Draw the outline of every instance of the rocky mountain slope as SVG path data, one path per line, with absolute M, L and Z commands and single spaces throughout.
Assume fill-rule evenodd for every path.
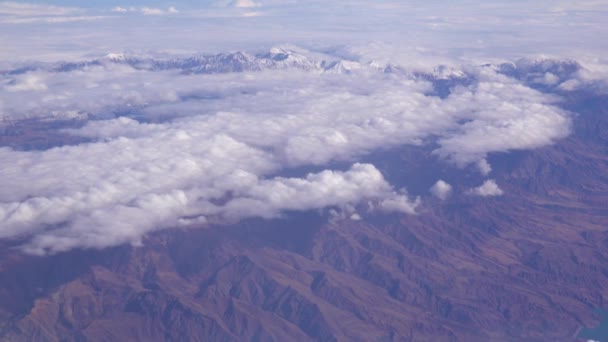
M 105 341 L 128 340 L 155 341 L 249 340 L 258 341 L 310 340 L 329 341 L 573 341 L 581 327 L 597 324 L 600 318 L 594 315 L 594 309 L 607 306 L 608 284 L 608 98 L 593 93 L 570 92 L 563 106 L 578 113 L 572 136 L 547 148 L 489 156 L 495 178 L 505 195 L 492 198 L 475 197 L 458 190 L 445 202 L 426 197 L 417 216 L 378 215 L 361 220 L 331 218 L 324 212 L 292 213 L 279 220 L 252 219 L 230 226 L 203 226 L 158 232 L 149 236 L 141 247 L 124 246 L 102 250 L 78 250 L 47 257 L 25 256 L 14 248 L 20 241 L 0 241 L 0 339 L 4 341 Z M 405 177 L 420 179 L 412 191 L 428 189 L 440 175 L 464 188 L 477 182 L 470 169 L 455 169 L 438 161 L 423 150 L 404 147 L 368 156 L 394 185 Z M 267 59 L 286 61 L 279 55 Z

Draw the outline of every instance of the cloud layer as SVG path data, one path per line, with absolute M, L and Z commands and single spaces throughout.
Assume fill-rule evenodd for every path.
M 55 135 L 71 135 L 70 141 L 87 141 L 78 145 L 27 151 L 0 147 L 0 238 L 25 237 L 29 252 L 60 251 L 77 247 L 101 247 L 124 243 L 138 243 L 147 231 L 180 225 L 227 222 L 250 216 L 273 217 L 292 210 L 328 209 L 338 217 L 365 218 L 365 208 L 412 214 L 419 203 L 402 189 L 394 189 L 373 165 L 358 163 L 360 157 L 383 148 L 405 145 L 432 146 L 434 156 L 451 166 L 476 168 L 482 177 L 493 171 L 486 158 L 490 153 L 537 148 L 569 135 L 571 115 L 558 107 L 559 98 L 545 93 L 571 91 L 592 85 L 597 91 L 606 91 L 607 64 L 600 56 L 606 51 L 606 4 L 596 1 L 569 3 L 542 0 L 529 4 L 495 1 L 474 6 L 463 0 L 448 4 L 426 1 L 328 2 L 324 1 L 220 1 L 172 2 L 175 7 L 113 3 L 106 8 L 89 5 L 82 8 L 0 1 L 0 132 L 12 132 L 14 123 L 27 119 L 53 128 Z M 216 65 L 196 67 L 204 57 L 192 55 L 202 50 L 213 52 L 268 48 L 285 40 L 305 47 L 286 50 L 256 51 L 266 56 L 261 68 L 258 57 L 242 53 L 210 58 Z M 556 65 L 549 59 L 516 61 L 511 68 L 496 63 L 540 54 L 576 58 L 580 63 Z M 503 194 L 497 184 L 490 179 L 468 193 L 485 197 Z M 430 193 L 443 200 L 450 195 L 452 185 L 439 181 Z M 317 170 L 285 178 L 286 170 Z M 55 127 L 65 120 L 76 120 L 71 127 Z M 333 169 L 336 160 L 352 167 Z
M 447 4 L 436 1 L 322 1 L 232 0 L 204 1 L 179 0 L 171 2 L 173 9 L 147 1 L 148 7 L 138 6 L 132 9 L 129 2 L 112 2 L 105 7 L 103 1 L 86 2 L 50 0 L 48 2 L 77 4 L 83 8 L 53 6 L 18 2 L 0 2 L 0 40 L 5 48 L 0 51 L 0 62 L 12 61 L 16 58 L 32 59 L 55 58 L 58 54 L 68 58 L 81 58 L 90 54 L 106 52 L 110 48 L 141 51 L 158 50 L 184 51 L 250 49 L 288 42 L 312 48 L 334 48 L 338 46 L 359 46 L 360 50 L 378 51 L 370 47 L 380 42 L 391 46 L 391 59 L 419 63 L 437 59 L 486 60 L 493 58 L 511 59 L 539 55 L 578 58 L 593 54 L 601 57 L 608 46 L 604 38 L 608 33 L 605 21 L 608 5 L 600 1 L 578 1 L 573 5 L 561 1 L 543 0 L 527 3 L 498 0 L 478 5 L 466 0 L 456 0 Z M 87 24 L 88 20 L 96 20 L 95 25 Z
M 276 48 L 268 58 L 289 62 L 279 69 L 211 74 L 189 74 L 177 69 L 135 67 L 124 63 L 128 56 L 110 55 L 105 62 L 58 70 L 41 68 L 22 73 L 6 74 L 2 80 L 0 103 L 5 123 L 24 118 L 95 118 L 79 128 L 62 129 L 63 134 L 78 135 L 92 142 L 37 151 L 19 151 L 0 147 L 0 237 L 31 236 L 24 249 L 32 253 L 58 252 L 77 247 L 103 247 L 124 243 L 137 244 L 148 231 L 175 226 L 211 222 L 230 222 L 248 217 L 275 217 L 286 211 L 334 208 L 359 215 L 353 208 L 359 205 L 376 210 L 413 214 L 419 202 L 400 189 L 393 189 L 373 165 L 355 163 L 360 156 L 389 146 L 436 144 L 435 156 L 460 168 L 475 163 L 485 175 L 491 169 L 485 160 L 488 153 L 539 147 L 569 134 L 570 115 L 554 105 L 555 99 L 530 88 L 487 67 L 468 67 L 465 77 L 461 70 L 421 77 L 405 71 L 386 73 L 387 68 L 355 61 L 324 62 Z M 338 160 L 353 163 L 348 170 L 324 170 L 297 178 L 280 177 L 283 169 L 325 165 Z M 449 96 L 438 97 L 432 83 L 445 77 L 455 82 Z M 481 196 L 501 195 L 503 191 L 491 180 L 471 192 Z M 451 193 L 451 186 L 441 180 L 430 191 L 443 200 Z M 247 55 L 237 54 L 232 57 L 253 64 Z M 463 77 L 469 79 L 466 84 L 456 80 Z

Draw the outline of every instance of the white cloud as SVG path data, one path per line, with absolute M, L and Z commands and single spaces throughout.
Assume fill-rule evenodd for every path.
M 137 244 L 148 231 L 186 224 L 235 220 L 250 216 L 274 217 L 290 210 L 307 210 L 335 207 L 345 219 L 358 212 L 357 205 L 368 202 L 376 210 L 413 214 L 420 200 L 409 198 L 404 190 L 394 190 L 373 165 L 355 163 L 360 156 L 385 147 L 438 143 L 435 155 L 461 167 L 481 161 L 491 152 L 535 148 L 568 134 L 569 115 L 554 105 L 555 99 L 484 68 L 470 67 L 477 81 L 466 87 L 460 86 L 448 97 L 431 96 L 431 83 L 406 74 L 387 74 L 364 64 L 349 74 L 323 73 L 301 56 L 295 56 L 308 70 L 288 69 L 206 75 L 186 74 L 178 70 L 139 70 L 119 62 L 130 57 L 114 55 L 77 70 L 66 72 L 37 71 L 0 77 L 3 115 L 11 119 L 53 116 L 59 118 L 81 113 L 83 117 L 107 117 L 118 111 L 143 118 L 142 123 L 126 117 L 88 122 L 82 127 L 59 132 L 89 138 L 92 142 L 40 151 L 19 151 L 0 147 L 0 237 L 32 236 L 26 248 L 34 254 L 80 247 L 103 247 L 127 242 Z M 298 178 L 277 177 L 286 168 L 326 165 L 335 159 L 354 163 L 348 171 L 325 170 Z M 486 196 L 502 194 L 495 181 L 487 181 L 470 193 Z M 437 182 L 433 194 L 446 198 L 450 184 Z
M 115 6 L 117 7 L 112 8 L 111 12 L 122 13 L 140 13 L 144 15 L 160 15 L 173 14 L 180 13 L 175 6 L 171 6 L 166 9 L 149 7 L 145 6 L 139 7 L 132 6 L 128 7 Z
M 249 8 L 258 7 L 261 5 L 251 0 L 235 0 L 231 2 L 230 6 L 240 8 Z
M 381 210 L 387 212 L 397 212 L 409 214 L 415 214 L 415 209 L 420 203 L 420 199 L 418 198 L 413 202 L 404 195 L 391 194 L 390 196 L 384 196 L 386 197 L 379 202 L 378 207 Z
M 19 79 L 19 81 L 9 85 L 5 89 L 10 92 L 23 91 L 42 91 L 48 88 L 41 77 L 37 75 L 33 74 L 29 74 Z
M 257 7 L 259 7 L 262 5 L 260 3 L 253 0 L 220 0 L 213 3 L 214 7 L 225 8 L 249 9 Z
M 503 192 L 499 187 L 494 180 L 486 180 L 483 184 L 478 187 L 471 189 L 470 189 L 468 193 L 471 194 L 480 196 L 484 197 L 493 196 L 500 196 L 504 193 Z
M 41 4 L 14 2 L 0 2 L 0 24 L 25 24 L 48 23 L 55 24 L 86 21 L 99 20 L 109 18 L 106 16 L 92 15 L 88 15 L 84 9 L 73 7 L 67 7 Z
M 488 70 L 482 70 L 479 76 L 481 81 L 471 93 L 465 92 L 460 99 L 473 102 L 479 105 L 477 111 L 473 116 L 480 120 L 472 120 L 461 125 L 457 134 L 439 139 L 442 146 L 437 152 L 441 155 L 449 157 L 457 163 L 462 165 L 482 159 L 491 151 L 502 151 L 532 148 L 550 144 L 568 135 L 570 128 L 570 120 L 568 116 L 555 110 L 550 104 L 555 100 L 502 75 L 497 75 Z M 505 101 L 501 103 L 496 102 L 499 98 Z
M 304 179 L 294 178 L 278 178 L 261 181 L 250 187 L 235 191 L 236 198 L 225 205 L 225 211 L 229 217 L 236 218 L 253 216 L 274 217 L 278 215 L 280 210 L 308 210 L 312 209 L 356 204 L 363 199 L 377 199 L 381 208 L 386 211 L 413 214 L 418 203 L 410 201 L 405 195 L 394 192 L 391 187 L 384 179 L 382 175 L 372 164 L 354 164 L 347 172 L 339 172 L 326 170 L 316 174 L 309 174 Z
M 428 82 L 404 78 L 396 78 L 382 74 L 320 75 L 316 72 L 290 71 L 276 71 L 211 75 L 182 75 L 174 71 L 143 71 L 120 65 L 92 67 L 83 72 L 46 74 L 40 73 L 38 77 L 45 77 L 46 87 L 54 90 L 41 97 L 34 97 L 26 90 L 4 101 L 5 114 L 14 118 L 77 112 L 94 114 L 117 110 L 141 111 L 148 115 L 194 115 L 207 113 L 205 126 L 218 125 L 217 130 L 226 130 L 250 144 L 274 147 L 288 165 L 322 164 L 338 157 L 347 158 L 382 146 L 419 143 L 421 139 L 434 135 L 439 136 L 439 147 L 435 153 L 461 166 L 479 161 L 491 152 L 532 148 L 548 144 L 568 134 L 570 122 L 567 113 L 552 105 L 554 99 L 500 76 L 481 74 L 480 82 L 468 88 L 461 88 L 445 99 L 424 95 L 429 89 Z M 26 84 L 29 73 L 10 78 L 13 84 Z M 255 126 L 265 130 L 263 134 L 249 132 Z M 230 104 L 230 112 L 224 112 L 226 102 Z M 139 130 L 150 127 L 138 125 L 134 129 Z M 254 94 L 256 106 L 251 105 Z M 215 100 L 204 99 L 211 95 Z
M 97 26 L 69 24 L 57 25 L 52 29 L 37 29 L 37 34 L 23 35 L 21 27 L 3 27 L 0 35 L 11 48 L 0 51 L 0 60 L 6 60 L 14 56 L 36 59 L 61 53 L 80 56 L 102 51 L 108 48 L 155 50 L 167 49 L 180 50 L 203 46 L 215 50 L 229 50 L 239 48 L 256 48 L 286 41 L 326 49 L 337 46 L 367 46 L 379 43 L 394 47 L 390 51 L 369 49 L 377 55 L 391 55 L 394 62 L 408 61 L 408 64 L 435 64 L 436 60 L 474 61 L 484 63 L 491 59 L 513 59 L 517 57 L 542 54 L 576 58 L 591 52 L 598 56 L 603 55 L 608 43 L 604 43 L 608 28 L 604 25 L 606 10 L 574 10 L 572 5 L 565 11 L 556 11 L 554 1 L 541 0 L 516 6 L 505 0 L 493 1 L 482 6 L 472 6 L 467 2 L 460 0 L 446 6 L 439 2 L 382 0 L 373 2 L 263 1 L 264 12 L 257 11 L 258 1 L 239 1 L 221 0 L 218 7 L 211 1 L 198 2 L 180 15 L 160 23 L 148 16 L 138 17 L 141 7 L 134 11 L 125 4 L 117 8 L 130 11 L 120 14 L 115 12 Z M 225 32 L 220 35 L 183 35 L 184 30 L 192 32 Z M 255 26 L 240 19 L 245 15 L 257 16 Z M 97 16 L 99 11 L 88 7 L 81 16 Z M 171 13 L 170 9 L 149 7 L 151 13 Z M 185 16 L 191 19 L 214 18 L 218 20 L 183 20 Z M 39 11 L 29 16 L 51 16 Z M 115 29 L 119 29 L 123 34 L 117 36 Z M 12 13 L 18 10 L 10 9 L 5 13 Z M 232 2 L 238 8 L 227 6 Z M 20 6 L 22 2 L 9 2 Z M 44 35 L 44 42 L 37 38 Z M 67 28 L 72 34 L 65 34 Z
M 0 15 L 23 16 L 56 16 L 72 14 L 79 12 L 82 12 L 82 9 L 71 7 L 66 7 L 50 5 L 29 3 L 23 2 L 3 1 L 5 2 L 0 2 Z
M 452 192 L 452 186 L 448 183 L 442 180 L 438 180 L 430 189 L 431 194 L 436 197 L 442 200 L 444 200 L 448 198 Z
M 482 175 L 487 176 L 492 170 L 491 165 L 487 162 L 486 158 L 482 159 L 477 162 L 477 166 L 479 170 Z
M 359 201 L 370 201 L 376 209 L 412 213 L 417 203 L 385 182 L 372 165 L 356 164 L 347 171 L 327 170 L 300 178 L 275 177 L 285 168 L 315 165 L 322 166 L 336 159 L 355 163 L 358 157 L 384 147 L 436 143 L 435 155 L 458 166 L 475 165 L 484 176 L 492 170 L 486 159 L 489 153 L 546 146 L 569 134 L 570 115 L 556 106 L 556 99 L 478 65 L 491 61 L 541 54 L 586 59 L 585 69 L 558 85 L 555 73 L 539 74 L 536 82 L 574 91 L 591 83 L 607 90 L 608 63 L 600 57 L 607 49 L 606 9 L 602 1 L 569 2 L 538 1 L 518 7 L 507 1 L 495 1 L 478 6 L 416 1 L 337 2 L 264 0 L 264 12 L 257 11 L 261 4 L 253 0 L 225 0 L 223 6 L 180 12 L 174 7 L 164 8 L 119 6 L 106 11 L 14 2 L 0 2 L 0 70 L 9 70 L 11 64 L 40 59 L 53 61 L 127 50 L 148 52 L 171 51 L 257 49 L 286 41 L 299 43 L 344 59 L 334 71 L 351 70 L 349 75 L 287 70 L 283 71 L 213 75 L 188 75 L 175 70 L 147 71 L 105 61 L 79 70 L 62 73 L 39 71 L 18 75 L 0 74 L 0 119 L 47 118 L 108 118 L 119 112 L 143 118 L 142 123 L 126 118 L 91 122 L 68 133 L 93 140 L 89 143 L 41 151 L 19 151 L 0 147 L 0 236 L 34 236 L 27 247 L 33 252 L 66 250 L 77 246 L 102 247 L 126 242 L 137 243 L 146 232 L 168 226 L 237 218 L 241 215 L 274 216 L 285 210 L 305 210 L 330 205 L 345 218 L 360 214 L 354 209 Z M 407 75 L 414 71 L 429 71 L 441 76 L 459 75 L 463 69 L 476 79 L 470 85 L 457 87 L 446 99 L 430 95 L 431 83 Z M 503 194 L 492 179 L 469 193 L 485 196 Z M 365 66 L 372 61 L 381 68 L 390 62 L 405 73 L 385 75 Z M 447 183 L 438 180 L 431 193 L 439 197 L 449 194 Z
M 11 17 L 4 19 L 0 18 L 0 23 L 9 24 L 23 24 L 46 23 L 52 24 L 55 23 L 67 23 L 74 22 L 93 21 L 97 21 L 109 18 L 106 16 L 38 16 L 36 17 Z
M 584 89 L 590 91 L 598 91 L 602 93 L 608 93 L 608 61 L 606 58 L 594 56 L 585 56 L 578 61 L 582 67 L 574 74 L 572 78 L 566 80 L 559 84 L 558 89 L 565 91 L 575 91 Z
M 411 202 L 403 195 L 395 192 L 374 167 L 368 164 L 354 164 L 350 170 L 343 172 L 328 170 L 301 178 L 274 178 L 261 180 L 256 176 L 272 165 L 262 154 L 226 137 L 218 137 L 210 145 L 201 147 L 198 153 L 206 153 L 204 157 L 185 152 L 172 157 L 167 145 L 160 152 L 152 146 L 145 153 L 154 154 L 143 159 L 129 152 L 116 154 L 116 150 L 135 150 L 134 145 L 142 142 L 124 140 L 113 143 L 90 146 L 86 152 L 80 147 L 64 148 L 56 154 L 69 155 L 62 159 L 57 156 L 51 157 L 56 173 L 71 172 L 73 178 L 66 179 L 64 184 L 49 184 L 49 177 L 27 189 L 4 189 L 2 195 L 17 200 L 0 204 L 0 220 L 3 225 L 0 238 L 24 234 L 35 234 L 25 248 L 29 252 L 38 254 L 62 251 L 77 247 L 105 247 L 127 242 L 138 244 L 146 233 L 156 229 L 205 221 L 205 217 L 217 217 L 232 220 L 255 216 L 275 217 L 285 210 L 306 210 L 336 206 L 349 206 L 364 200 L 379 201 L 383 210 L 413 214 L 417 202 Z M 75 161 L 71 155 L 75 153 L 94 165 L 83 171 L 69 170 Z M 165 142 L 175 150 L 192 138 L 178 135 Z M 44 171 L 39 163 L 35 170 L 27 170 L 24 177 L 31 177 Z M 105 158 L 104 164 L 93 164 L 93 158 Z M 221 198 L 229 198 L 224 204 L 213 203 Z M 97 177 L 104 180 L 100 183 L 88 183 Z M 52 224 L 60 227 L 50 230 L 44 228 Z M 225 156 L 232 156 L 231 160 L 225 160 Z M 25 158 L 16 163 L 26 163 Z
M 167 13 L 162 9 L 158 8 L 142 7 L 140 10 L 142 14 L 147 15 L 161 15 Z

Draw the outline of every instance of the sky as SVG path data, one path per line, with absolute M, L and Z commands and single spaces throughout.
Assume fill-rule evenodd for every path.
M 535 55 L 570 56 L 575 57 L 601 55 L 607 44 L 605 19 L 608 15 L 608 6 L 605 1 L 487 1 L 481 2 L 464 0 L 452 1 L 280 1 L 276 0 L 160 1 L 135 1 L 129 2 L 64 0 L 43 2 L 0 2 L 0 42 L 4 48 L 0 52 L 0 61 L 20 59 L 57 59 L 128 50 L 195 53 L 258 48 L 288 43 L 311 48 L 328 48 L 341 45 L 368 45 L 373 42 L 390 45 L 392 50 L 386 52 L 396 58 L 408 59 L 413 52 L 443 57 L 467 59 L 511 58 Z
M 66 140 L 53 148 L 0 147 L 0 238 L 23 240 L 22 250 L 35 254 L 57 253 L 75 248 L 101 248 L 127 243 L 138 246 L 151 231 L 175 227 L 230 223 L 249 217 L 277 218 L 290 211 L 320 211 L 343 219 L 362 218 L 376 212 L 415 216 L 431 200 L 448 201 L 459 196 L 494 199 L 509 195 L 494 175 L 488 156 L 550 145 L 569 136 L 575 115 L 561 108 L 559 93 L 589 88 L 604 93 L 608 87 L 606 5 L 600 1 L 559 2 L 488 1 L 481 4 L 471 1 L 278 1 L 158 2 L 86 2 L 66 1 L 0 3 L 0 134 L 31 120 Z M 375 165 L 362 162 L 361 157 L 386 148 L 406 145 L 423 148 L 448 168 L 469 170 L 477 176 L 477 186 L 466 188 L 450 179 L 437 179 L 427 193 L 410 194 L 406 186 L 418 181 L 403 174 L 405 188 L 390 183 Z M 211 74 L 188 68 L 195 56 L 195 64 L 237 60 L 250 67 L 236 73 L 221 67 Z M 505 63 L 527 75 L 525 81 L 504 75 L 497 63 Z M 453 82 L 448 96 L 438 96 L 433 87 L 438 80 Z M 93 62 L 73 68 L 56 68 L 64 61 Z M 312 172 L 286 177 L 286 171 L 300 168 Z M 245 51 L 206 59 L 201 55 Z M 76 124 L 53 124 L 73 119 Z

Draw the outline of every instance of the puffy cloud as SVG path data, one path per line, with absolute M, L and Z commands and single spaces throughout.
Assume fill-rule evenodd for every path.
M 588 57 L 580 59 L 581 68 L 569 78 L 558 85 L 558 89 L 565 91 L 574 91 L 579 90 L 596 91 L 602 93 L 608 93 L 608 60 L 604 58 L 594 57 Z
M 5 100 L 5 116 L 28 117 L 77 112 L 87 114 L 130 111 L 152 118 L 156 115 L 169 119 L 179 115 L 189 116 L 207 129 L 226 130 L 250 144 L 276 148 L 288 165 L 322 164 L 338 157 L 345 159 L 386 145 L 416 144 L 431 136 L 438 136 L 439 147 L 435 153 L 462 166 L 482 160 L 488 153 L 544 146 L 569 134 L 570 120 L 568 114 L 554 105 L 555 99 L 524 86 L 514 80 L 485 69 L 479 70 L 478 81 L 467 87 L 458 87 L 447 99 L 428 95 L 432 86 L 426 81 L 405 76 L 397 77 L 367 70 L 351 74 L 320 74 L 316 71 L 280 70 L 250 73 L 233 73 L 213 75 L 183 75 L 177 71 L 165 70 L 158 71 L 136 70 L 126 65 L 112 63 L 106 66 L 91 66 L 84 70 L 64 73 L 38 74 L 53 91 L 34 99 L 29 92 L 23 91 Z M 27 84 L 28 73 L 11 77 L 5 88 L 10 90 L 11 84 Z M 122 130 L 149 129 L 153 126 L 118 126 Z M 74 133 L 91 136 L 92 125 L 84 131 Z M 260 133 L 251 132 L 250 127 L 260 127 Z M 256 102 L 255 108 L 250 105 L 253 97 Z M 230 113 L 225 111 L 229 102 Z M 102 128 L 105 122 L 94 127 Z
M 505 76 L 494 74 L 488 70 L 482 70 L 480 76 L 481 81 L 471 92 L 466 91 L 460 99 L 470 101 L 479 105 L 473 115 L 474 119 L 461 125 L 455 134 L 446 136 L 440 139 L 441 148 L 437 151 L 440 155 L 449 157 L 457 163 L 462 165 L 482 159 L 491 151 L 502 151 L 532 148 L 550 144 L 568 135 L 570 130 L 570 118 L 562 112 L 557 111 L 551 105 L 552 99 Z M 503 102 L 498 104 L 499 97 Z
M 430 189 L 431 194 L 436 197 L 442 200 L 443 200 L 447 199 L 452 192 L 452 186 L 448 183 L 442 180 L 438 180 Z
M 0 238 L 35 233 L 33 238 L 25 247 L 26 251 L 37 254 L 62 251 L 77 247 L 104 247 L 127 242 L 138 244 L 147 232 L 176 225 L 203 222 L 209 217 L 225 218 L 229 221 L 249 217 L 275 217 L 285 210 L 306 210 L 330 207 L 352 206 L 365 199 L 378 202 L 382 210 L 412 214 L 418 202 L 412 202 L 403 194 L 395 192 L 374 166 L 367 164 L 356 164 L 344 172 L 327 170 L 301 178 L 275 178 L 260 180 L 253 172 L 264 173 L 254 167 L 255 161 L 248 162 L 242 158 L 256 158 L 247 153 L 247 148 L 227 138 L 218 138 L 217 144 L 211 147 L 206 159 L 180 159 L 166 160 L 167 165 L 146 162 L 129 153 L 116 156 L 120 161 L 114 162 L 109 154 L 105 164 L 94 166 L 83 172 L 72 171 L 74 179 L 66 179 L 66 185 L 52 184 L 48 178 L 29 189 L 6 189 L 2 197 L 11 197 L 17 201 L 0 204 L 0 220 L 3 225 Z M 55 160 L 56 172 L 66 171 L 74 161 L 68 156 L 63 161 Z M 103 179 L 108 172 L 114 175 L 101 184 L 89 183 L 89 179 L 99 176 Z M 103 156 L 100 149 L 97 154 L 84 153 L 92 158 Z M 233 161 L 218 160 L 230 154 L 234 156 Z M 170 156 L 157 152 L 153 159 Z M 128 149 L 129 142 L 123 141 L 120 148 Z M 238 166 L 249 167 L 247 171 L 233 168 Z M 106 153 L 115 153 L 114 149 L 108 147 Z M 25 172 L 40 173 L 40 169 Z M 30 193 L 37 193 L 37 197 L 31 197 Z M 259 165 L 262 169 L 270 165 Z M 134 170 L 136 162 L 140 167 Z M 223 162 L 225 169 L 218 164 Z
M 357 213 L 353 213 L 352 215 L 351 213 L 350 219 L 354 221 L 358 221 L 362 219 L 362 217 Z
M 185 11 L 178 16 L 176 8 L 120 7 L 105 11 L 0 1 L 0 36 L 6 48 L 0 49 L 0 70 L 11 70 L 11 64 L 33 59 L 57 60 L 104 54 L 108 47 L 119 50 L 189 53 L 201 46 L 227 50 L 268 47 L 279 41 L 301 42 L 324 52 L 313 54 L 317 66 L 329 53 L 336 63 L 331 70 L 280 70 L 209 75 L 190 74 L 183 70 L 148 70 L 114 62 L 129 56 L 113 56 L 61 74 L 42 70 L 19 74 L 0 74 L 0 119 L 44 118 L 49 119 L 81 118 L 83 127 L 55 132 L 82 136 L 90 142 L 40 151 L 0 150 L 0 237 L 32 236 L 27 248 L 32 252 L 59 251 L 79 246 L 102 247 L 126 242 L 137 243 L 146 232 L 164 227 L 239 218 L 243 215 L 275 216 L 286 210 L 305 210 L 330 206 L 344 217 L 360 217 L 357 204 L 368 200 L 375 209 L 412 213 L 417 203 L 382 180 L 373 166 L 356 164 L 349 170 L 326 170 L 299 178 L 277 177 L 286 168 L 316 165 L 318 170 L 335 159 L 355 163 L 360 156 L 388 146 L 433 144 L 436 156 L 459 166 L 475 164 L 484 176 L 492 170 L 486 159 L 489 153 L 545 146 L 569 134 L 570 115 L 556 106 L 557 99 L 477 64 L 542 53 L 576 57 L 590 51 L 605 52 L 605 13 L 599 1 L 571 5 L 542 0 L 519 7 L 500 0 L 481 6 L 447 6 L 438 2 L 377 1 L 368 3 L 264 1 L 264 13 L 258 12 L 256 0 L 220 1 L 227 6 Z M 549 70 L 534 76 L 533 82 L 563 90 L 575 90 L 592 83 L 605 89 L 606 61 L 597 61 L 567 80 Z M 411 76 L 422 70 L 450 85 L 450 94 L 439 98 L 428 78 Z M 487 181 L 470 193 L 482 195 L 502 193 L 494 181 Z M 182 32 L 220 32 L 224 34 L 186 35 Z M 95 27 L 77 23 L 97 19 Z M 331 195 L 321 196 L 323 188 L 332 190 Z M 252 16 L 253 25 L 242 16 Z
M 101 247 L 127 242 L 137 244 L 143 235 L 150 230 L 195 222 L 204 222 L 207 216 L 231 220 L 252 216 L 272 217 L 284 210 L 304 210 L 334 206 L 353 205 L 364 199 L 374 200 L 382 210 L 412 213 L 416 205 L 401 194 L 393 191 L 374 166 L 356 164 L 346 172 L 326 171 L 303 178 L 260 178 L 281 169 L 287 159 L 306 163 L 304 156 L 292 157 L 278 149 L 286 134 L 298 128 L 298 123 L 292 127 L 284 127 L 290 119 L 254 113 L 262 131 L 247 129 L 254 121 L 241 122 L 245 117 L 232 113 L 219 113 L 214 115 L 200 115 L 167 123 L 145 124 L 126 118 L 93 122 L 72 133 L 103 139 L 98 142 L 41 151 L 21 152 L 0 148 L 0 161 L 10 166 L 2 169 L 0 216 L 0 236 L 35 235 L 26 248 L 31 253 L 55 252 L 77 247 Z M 296 155 L 307 153 L 292 148 L 290 152 Z M 86 102 L 81 96 L 75 101 Z M 221 206 L 217 201 L 226 201 Z M 277 149 L 274 154 L 269 148 Z
M 485 158 L 477 162 L 477 166 L 479 170 L 482 175 L 487 176 L 492 170 L 491 166 L 487 161 Z
M 354 164 L 347 172 L 339 172 L 326 170 L 316 174 L 310 174 L 303 178 L 276 178 L 259 182 L 253 186 L 234 192 L 236 199 L 231 200 L 224 206 L 228 216 L 239 218 L 243 216 L 253 216 L 272 217 L 277 216 L 279 209 L 300 211 L 333 206 L 340 206 L 356 204 L 363 199 L 374 199 L 379 200 L 379 207 L 386 211 L 413 214 L 418 203 L 409 200 L 406 195 L 395 192 L 392 188 L 384 179 L 382 175 L 372 164 Z
M 420 200 L 418 197 L 414 202 L 407 198 L 405 194 L 398 195 L 392 194 L 393 195 L 387 196 L 379 202 L 378 207 L 381 210 L 387 212 L 399 212 L 409 214 L 415 214 L 415 208 L 420 204 Z
M 305 68 L 212 74 L 187 74 L 179 70 L 136 68 L 125 63 L 130 56 L 116 55 L 63 73 L 41 70 L 5 76 L 0 80 L 3 114 L 12 119 L 51 116 L 61 118 L 81 113 L 81 119 L 111 117 L 121 112 L 133 116 L 83 122 L 83 126 L 59 131 L 91 140 L 87 143 L 37 151 L 19 151 L 0 147 L 0 237 L 31 236 L 26 248 L 31 253 L 57 252 L 77 247 L 104 247 L 127 242 L 137 244 L 148 231 L 180 225 L 235 220 L 250 216 L 275 217 L 287 211 L 332 208 L 345 218 L 360 216 L 357 206 L 365 202 L 375 210 L 413 214 L 420 200 L 410 199 L 405 191 L 393 189 L 373 165 L 355 163 L 358 157 L 388 146 L 438 144 L 435 155 L 459 166 L 477 163 L 491 152 L 533 148 L 568 134 L 569 115 L 554 105 L 555 99 L 484 68 L 473 68 L 475 83 L 455 87 L 448 97 L 435 96 L 430 81 L 404 73 L 386 74 L 374 66 L 361 65 L 355 73 L 324 73 L 299 57 Z M 334 160 L 351 161 L 355 164 L 348 170 L 324 170 L 301 177 L 281 178 L 281 170 L 294 167 L 323 166 Z M 493 181 L 488 181 L 470 193 L 486 196 L 503 193 Z M 431 190 L 436 197 L 445 198 L 451 185 L 440 181 Z M 29 85 L 42 83 L 47 87 L 45 91 Z
M 484 197 L 493 196 L 499 196 L 503 194 L 503 192 L 499 187 L 494 180 L 486 180 L 483 184 L 478 187 L 469 190 L 468 193 L 471 194 L 480 196 Z

